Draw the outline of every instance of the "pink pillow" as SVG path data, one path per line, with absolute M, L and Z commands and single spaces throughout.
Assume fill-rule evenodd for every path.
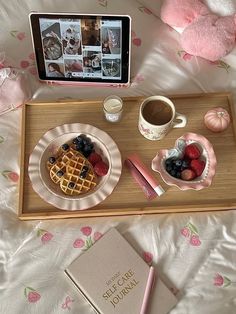
M 25 102 L 30 99 L 31 95 L 29 84 L 25 75 L 22 71 L 12 68 L 2 68 L 0 71 L 0 114 L 2 114 L 20 106 Z
M 162 21 L 171 26 L 176 27 L 186 27 L 200 17 L 210 13 L 210 12 L 206 6 L 199 0 L 165 0 L 161 8 L 161 17 Z
M 228 54 L 234 48 L 236 40 L 236 15 L 220 17 L 210 12 L 205 4 L 200 0 L 165 0 L 161 9 L 161 17 L 164 22 L 173 27 L 180 27 L 184 29 L 183 33 L 181 35 L 181 43 L 183 48 L 187 53 L 204 58 L 211 61 L 216 61 Z
M 220 17 L 216 15 L 209 15 L 199 19 L 195 22 L 187 27 L 183 32 L 181 36 L 181 43 L 184 50 L 189 54 L 199 56 L 208 60 L 213 61 L 219 60 L 221 58 L 226 55 L 234 48 L 235 44 L 236 25 L 235 23 L 236 19 L 232 16 L 224 17 Z

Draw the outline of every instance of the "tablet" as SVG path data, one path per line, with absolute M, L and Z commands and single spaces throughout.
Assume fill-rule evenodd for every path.
M 29 14 L 32 38 L 35 52 L 39 78 L 43 81 L 62 84 L 72 84 L 76 83 L 90 85 L 128 86 L 130 79 L 130 47 L 131 19 L 129 16 L 107 15 L 92 15 L 61 13 L 33 13 Z

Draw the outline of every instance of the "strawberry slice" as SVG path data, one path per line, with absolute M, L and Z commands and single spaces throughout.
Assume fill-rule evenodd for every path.
M 185 157 L 186 157 L 192 160 L 193 159 L 198 159 L 200 157 L 201 153 L 198 147 L 194 144 L 189 144 L 191 145 L 187 145 L 185 149 L 185 154 L 184 152 Z
M 186 169 L 182 171 L 181 174 L 181 179 L 186 181 L 190 181 L 194 179 L 195 177 L 196 179 L 196 173 L 191 169 Z
M 108 173 L 108 169 L 109 169 L 108 165 L 102 161 L 100 161 L 96 163 L 94 167 L 94 169 L 95 173 L 99 176 L 104 176 Z
M 92 152 L 89 156 L 88 159 L 90 163 L 94 166 L 95 166 L 95 164 L 101 161 L 102 161 L 102 157 L 98 154 L 96 152 Z
M 197 176 L 200 176 L 202 173 L 205 167 L 205 161 L 198 159 L 194 159 L 196 160 L 191 160 L 190 166 L 192 170 L 196 173 Z

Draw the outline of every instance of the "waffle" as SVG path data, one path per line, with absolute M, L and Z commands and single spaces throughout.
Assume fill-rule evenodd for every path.
M 74 150 L 70 148 L 67 152 L 58 152 L 56 160 L 56 161 L 52 166 L 48 161 L 47 163 L 47 167 L 50 172 L 50 177 L 53 182 L 57 184 L 59 184 L 61 180 L 64 173 L 66 172 L 66 166 L 69 161 L 73 158 L 77 156 L 79 153 Z M 61 174 L 63 175 L 59 175 L 60 174 Z
M 60 181 L 60 187 L 63 192 L 68 195 L 76 195 L 83 194 L 88 192 L 97 185 L 97 178 L 93 170 L 93 167 L 85 157 L 78 153 L 78 155 L 77 156 L 73 156 L 67 164 L 66 167 L 66 172 Z M 84 167 L 87 167 L 88 169 L 86 173 L 85 177 L 81 178 L 81 174 L 83 171 Z

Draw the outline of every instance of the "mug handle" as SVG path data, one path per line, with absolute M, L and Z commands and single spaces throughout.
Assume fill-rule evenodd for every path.
M 173 121 L 173 128 L 181 128 L 186 126 L 187 122 L 187 117 L 184 115 L 183 114 L 179 114 L 177 111 L 176 114 L 175 119 L 178 120 L 182 120 L 181 122 L 177 122 Z

